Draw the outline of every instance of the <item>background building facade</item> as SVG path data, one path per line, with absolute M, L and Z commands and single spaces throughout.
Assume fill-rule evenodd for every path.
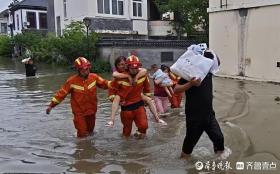
M 209 41 L 210 47 L 216 51 L 221 59 L 221 69 L 220 74 L 229 75 L 237 75 L 249 77 L 262 80 L 273 81 L 280 81 L 280 51 L 278 48 L 280 41 L 280 23 L 278 19 L 280 18 L 280 0 L 268 0 L 264 1 L 252 0 L 209 0 Z

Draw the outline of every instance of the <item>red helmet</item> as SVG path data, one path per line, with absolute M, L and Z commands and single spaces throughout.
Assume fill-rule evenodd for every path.
M 142 65 L 138 57 L 134 55 L 129 56 L 126 60 L 126 64 L 127 62 L 128 67 L 135 68 L 140 68 Z
M 78 57 L 74 62 L 74 65 L 77 70 L 83 69 L 87 69 L 90 68 L 91 64 L 86 58 L 82 57 Z

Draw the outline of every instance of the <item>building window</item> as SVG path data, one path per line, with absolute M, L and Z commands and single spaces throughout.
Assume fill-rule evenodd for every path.
M 98 5 L 98 13 L 109 14 L 110 14 L 110 1 L 108 0 L 99 0 L 97 1 Z
M 7 23 L 1 23 L 1 33 L 7 33 Z
M 56 21 L 57 27 L 56 25 L 57 29 L 56 31 L 57 35 L 57 36 L 61 36 L 62 35 L 61 30 L 61 21 L 60 16 L 58 16 L 56 17 Z
M 173 61 L 173 52 L 161 52 L 161 62 L 168 62 Z
M 99 0 L 97 1 L 98 13 L 105 14 L 122 15 L 124 14 L 123 5 L 124 7 L 124 0 Z
M 133 16 L 138 17 L 142 17 L 142 0 L 133 0 Z
M 64 14 L 64 18 L 67 18 L 67 4 L 66 0 L 63 0 L 63 6 Z
M 47 14 L 45 13 L 39 13 L 39 23 L 40 29 L 47 29 Z
M 27 21 L 29 22 L 29 26 L 28 24 L 27 28 L 35 28 L 36 29 L 37 28 L 36 17 L 36 13 L 34 12 L 27 12 Z
M 19 15 L 16 15 L 16 25 L 18 31 L 19 29 Z
M 228 2 L 227 4 L 227 0 L 220 0 L 220 8 L 226 7 L 227 9 Z
M 112 0 L 112 14 L 117 15 L 123 15 L 124 14 L 123 9 L 123 4 L 124 6 L 123 0 Z

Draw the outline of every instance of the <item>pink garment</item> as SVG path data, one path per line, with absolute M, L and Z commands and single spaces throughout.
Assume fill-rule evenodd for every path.
M 158 112 L 158 113 L 162 114 L 166 112 L 168 108 L 169 102 L 168 97 L 164 97 L 154 96 L 155 104 L 156 104 L 156 108 Z

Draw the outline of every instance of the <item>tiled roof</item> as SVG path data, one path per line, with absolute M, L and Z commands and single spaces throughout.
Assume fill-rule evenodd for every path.
M 27 9 L 39 9 L 46 10 L 48 5 L 48 0 L 23 0 L 19 2 L 14 4 L 10 9 L 11 10 L 15 10 L 24 8 Z
M 47 7 L 48 5 L 48 0 L 24 0 L 20 2 L 16 5 L 28 6 L 32 6 Z

